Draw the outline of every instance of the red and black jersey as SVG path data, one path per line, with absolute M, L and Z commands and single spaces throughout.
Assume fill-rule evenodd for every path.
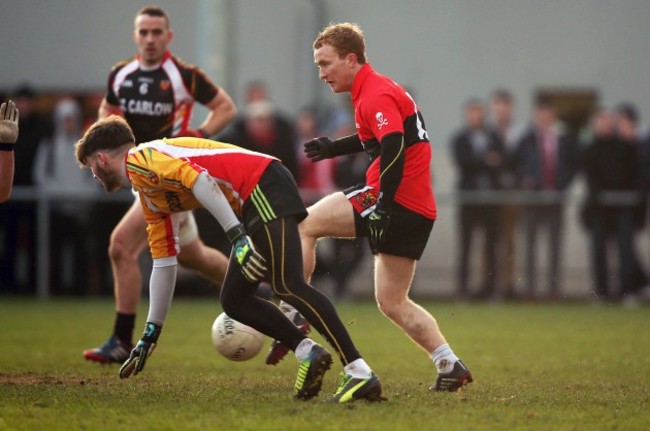
M 106 100 L 109 104 L 119 106 L 133 131 L 137 142 L 144 142 L 165 137 L 182 136 L 189 126 L 195 100 L 202 104 L 208 104 L 218 93 L 219 89 L 198 67 L 185 63 L 167 51 L 160 65 L 153 68 L 148 68 L 140 63 L 138 56 L 128 61 L 120 62 L 113 67 L 109 75 Z
M 423 118 L 415 102 L 405 89 L 389 78 L 374 71 L 370 64 L 364 64 L 355 77 L 351 93 L 355 114 L 356 129 L 365 151 L 370 155 L 372 162 L 366 173 L 366 183 L 379 191 L 380 187 L 379 165 L 380 161 L 380 143 L 383 137 L 391 133 L 400 133 L 404 135 L 405 151 L 405 161 L 402 179 L 395 196 L 394 200 L 405 207 L 430 219 L 436 220 L 437 210 L 433 191 L 430 166 L 431 158 L 431 149 Z

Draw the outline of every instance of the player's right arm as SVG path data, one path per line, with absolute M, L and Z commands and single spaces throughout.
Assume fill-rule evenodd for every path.
M 128 62 L 120 62 L 113 66 L 109 74 L 107 82 L 105 97 L 103 98 L 98 111 L 98 119 L 103 119 L 111 115 L 118 115 L 124 117 L 122 110 L 118 103 L 118 98 L 113 88 L 113 84 L 117 74 Z
M 107 117 L 111 115 L 115 115 L 124 116 L 122 111 L 119 106 L 110 104 L 105 97 L 102 101 L 99 108 L 98 113 L 98 119 L 102 119 Z
M 340 138 L 333 141 L 327 137 L 321 137 L 310 140 L 304 144 L 304 151 L 307 157 L 313 162 L 317 162 L 326 159 L 337 157 L 337 156 L 351 154 L 363 151 L 364 149 L 360 139 L 356 133 L 352 135 Z
M 140 196 L 143 212 L 148 224 L 148 234 L 151 254 L 153 258 L 153 265 L 149 285 L 149 310 L 143 335 L 131 352 L 129 357 L 120 368 L 120 378 L 127 378 L 142 371 L 148 358 L 155 348 L 172 301 L 177 275 L 177 254 L 179 250 L 177 241 L 180 224 L 180 213 L 169 214 L 165 215 L 154 213 L 146 206 L 144 197 Z

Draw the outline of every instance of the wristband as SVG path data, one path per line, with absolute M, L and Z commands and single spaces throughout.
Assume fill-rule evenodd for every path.
M 162 328 L 163 327 L 152 322 L 146 322 L 144 331 L 142 339 L 145 341 L 156 343 L 160 335 Z
M 245 227 L 241 224 L 238 225 L 230 229 L 226 232 L 228 239 L 233 243 L 240 237 L 246 235 Z
M 2 151 L 9 152 L 14 151 L 14 144 L 6 143 L 0 143 L 0 151 Z

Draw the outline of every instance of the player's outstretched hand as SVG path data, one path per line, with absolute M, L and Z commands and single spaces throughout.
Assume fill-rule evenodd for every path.
M 317 162 L 326 159 L 332 158 L 336 156 L 334 152 L 334 144 L 332 140 L 327 137 L 319 137 L 309 141 L 304 144 L 304 151 L 307 157 L 313 162 Z
M 233 243 L 234 251 L 237 261 L 241 267 L 242 272 L 246 279 L 253 283 L 258 283 L 265 275 L 267 271 L 266 262 L 263 256 L 257 252 L 253 245 L 251 238 L 247 235 L 242 235 Z
M 16 142 L 18 137 L 19 112 L 13 101 L 9 100 L 10 101 L 0 104 L 0 143 L 5 143 L 12 144 Z
M 142 371 L 146 363 L 147 359 L 152 353 L 156 346 L 157 340 L 162 329 L 161 326 L 151 322 L 147 322 L 145 325 L 145 330 L 142 337 L 131 352 L 129 357 L 121 367 L 119 372 L 120 378 L 127 378 L 131 376 L 131 374 L 136 375 L 141 371 Z

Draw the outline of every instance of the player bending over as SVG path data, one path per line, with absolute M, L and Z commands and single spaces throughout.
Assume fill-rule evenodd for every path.
M 112 116 L 94 123 L 76 145 L 76 157 L 81 166 L 89 167 L 108 192 L 130 186 L 138 192 L 147 226 L 149 246 L 153 260 L 153 268 L 150 280 L 150 307 L 143 335 L 119 371 L 122 378 L 141 372 L 159 337 L 173 296 L 176 277 L 178 247 L 179 212 L 203 207 L 215 217 L 233 244 L 230 260 L 221 291 L 221 302 L 224 310 L 230 317 L 281 341 L 293 351 L 299 364 L 293 395 L 299 399 L 310 399 L 319 394 L 325 372 L 330 368 L 332 361 L 330 353 L 305 335 L 271 302 L 255 296 L 256 284 L 264 279 L 269 281 L 275 294 L 297 309 L 338 353 L 346 374 L 354 377 L 343 382 L 332 399 L 338 403 L 357 399 L 380 400 L 382 390 L 380 381 L 359 353 L 330 301 L 304 280 L 298 224 L 307 214 L 292 175 L 277 159 L 228 144 L 197 138 L 160 139 L 136 146 L 133 134 L 125 120 L 117 116 Z

